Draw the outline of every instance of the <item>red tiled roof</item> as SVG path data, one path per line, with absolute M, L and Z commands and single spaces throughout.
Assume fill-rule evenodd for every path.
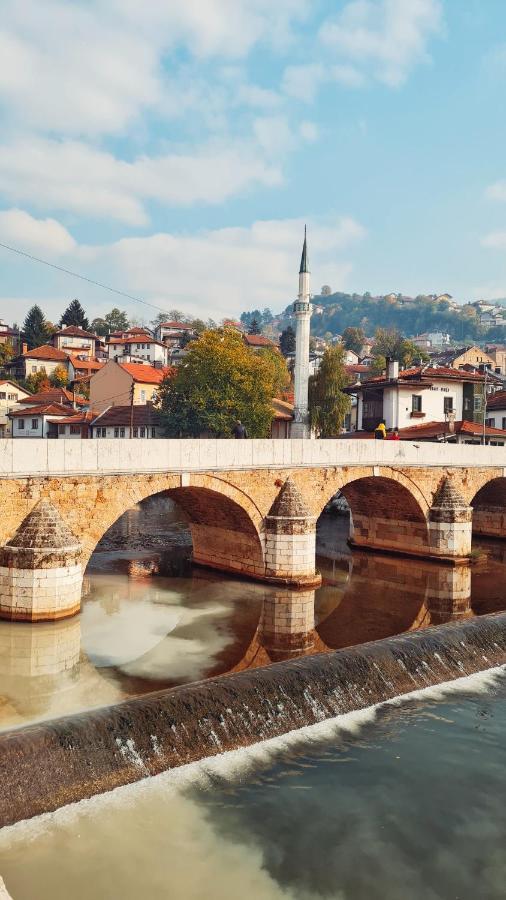
M 48 422 L 60 424 L 89 424 L 97 417 L 98 413 L 89 410 L 81 413 L 78 412 L 74 415 L 70 415 L 64 418 L 48 419 Z
M 72 403 L 74 398 L 72 392 L 65 388 L 54 388 L 46 391 L 40 391 L 18 402 L 25 405 L 34 404 L 36 405 L 55 402 L 61 405 L 65 405 L 67 402 Z M 82 397 L 76 397 L 76 401 L 79 403 L 86 403 L 87 401 Z
M 165 347 L 165 344 L 164 344 L 148 334 L 136 337 L 120 338 L 114 338 L 108 341 L 108 345 L 117 344 L 123 344 L 144 343 L 157 344 L 157 345 Z
M 174 328 L 181 331 L 190 330 L 194 330 L 193 326 L 190 324 L 182 322 L 168 321 L 167 322 L 163 322 L 157 327 L 162 328 L 164 327 L 169 328 Z
M 272 405 L 274 412 L 274 419 L 279 420 L 286 420 L 288 421 L 293 419 L 293 412 L 294 408 L 293 404 L 277 398 L 273 398 Z
M 483 434 L 483 425 L 479 423 L 464 421 L 455 421 L 453 433 L 447 422 L 429 422 L 422 424 L 407 427 L 399 430 L 399 436 L 401 440 L 428 440 L 446 435 L 448 437 L 454 434 L 466 434 L 472 436 L 481 437 Z M 355 439 L 375 439 L 374 432 L 358 431 L 354 432 L 348 432 L 344 435 L 339 435 L 338 437 Z M 500 436 L 506 438 L 506 430 L 498 429 L 490 426 L 486 426 L 485 431 L 486 436 Z M 390 435 L 387 432 L 387 441 Z
M 98 336 L 90 332 L 84 330 L 76 326 L 69 326 L 55 332 L 53 336 L 67 336 L 78 337 L 91 338 L 97 340 L 101 340 Z
M 244 334 L 243 338 L 246 344 L 253 347 L 275 347 L 274 343 L 263 335 L 256 335 Z
M 493 394 L 488 396 L 487 401 L 487 410 L 500 409 L 506 409 L 506 390 L 504 391 L 499 391 Z
M 48 416 L 57 416 L 59 415 L 68 416 L 69 410 L 68 406 L 62 405 L 58 403 L 48 403 L 34 406 L 19 410 L 11 410 L 9 414 L 10 417 L 26 417 L 43 415 Z
M 22 354 L 22 358 L 31 358 L 45 360 L 68 362 L 68 355 L 63 351 L 50 345 L 41 345 L 41 346 Z
M 166 376 L 174 375 L 176 370 L 172 367 L 166 367 L 158 368 L 148 365 L 129 363 L 123 363 L 119 362 L 118 365 L 131 376 L 136 383 L 153 384 L 160 384 Z
M 469 372 L 449 367 L 430 367 L 418 366 L 400 371 L 397 379 L 390 379 L 384 374 L 370 378 L 365 384 L 384 384 L 386 385 L 405 381 L 409 383 L 414 380 L 419 379 L 433 380 L 436 379 L 462 381 L 467 381 L 471 380 L 483 382 L 485 377 L 482 373 Z
M 82 360 L 72 356 L 70 358 L 74 369 L 79 370 L 97 371 L 102 368 L 106 363 L 92 359 Z
M 133 410 L 133 424 L 135 427 L 144 425 L 153 426 L 159 426 L 163 425 L 163 420 L 158 410 L 154 408 L 152 404 L 136 404 L 132 407 L 129 405 L 121 405 L 110 407 L 101 415 L 96 416 L 94 424 L 98 426 L 129 426 Z

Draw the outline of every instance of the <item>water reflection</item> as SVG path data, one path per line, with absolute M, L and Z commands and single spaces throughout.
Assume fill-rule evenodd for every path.
M 222 674 L 262 666 L 299 656 L 336 649 L 503 608 L 506 577 L 506 547 L 496 542 L 485 543 L 486 557 L 478 565 L 453 567 L 422 560 L 411 560 L 380 554 L 350 551 L 346 544 L 347 522 L 341 517 L 320 519 L 318 535 L 318 563 L 324 579 L 320 590 L 295 592 L 227 577 L 194 568 L 186 576 L 152 577 L 145 573 L 165 567 L 164 558 L 187 561 L 188 538 L 185 526 L 171 506 L 157 505 L 133 511 L 106 536 L 88 571 L 81 616 L 54 623 L 0 623 L 0 729 L 112 703 L 130 696 Z M 125 538 L 133 543 L 134 549 L 124 549 Z M 130 577 L 128 570 L 143 574 Z

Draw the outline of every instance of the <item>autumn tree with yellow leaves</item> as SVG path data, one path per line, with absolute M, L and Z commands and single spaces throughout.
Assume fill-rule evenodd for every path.
M 168 435 L 174 437 L 196 437 L 206 434 L 215 437 L 230 437 L 235 422 L 239 420 L 245 425 L 249 437 L 260 438 L 268 436 L 273 415 L 272 399 L 288 381 L 288 372 L 284 375 L 281 367 L 286 366 L 278 351 L 256 353 L 246 346 L 240 334 L 227 330 L 204 331 L 199 339 L 191 343 L 188 354 L 174 376 L 167 377 L 161 385 L 158 396 Z

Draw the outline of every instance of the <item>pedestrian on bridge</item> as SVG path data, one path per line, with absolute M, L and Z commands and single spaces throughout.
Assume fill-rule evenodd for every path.
M 245 427 L 240 420 L 237 420 L 234 427 L 232 431 L 233 437 L 237 439 L 245 439 L 248 437 L 246 428 Z
M 381 420 L 379 424 L 376 427 L 375 432 L 375 440 L 386 440 L 386 424 L 384 420 Z

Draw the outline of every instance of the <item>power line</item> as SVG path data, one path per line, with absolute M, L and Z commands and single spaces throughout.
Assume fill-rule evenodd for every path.
M 114 288 L 83 275 L 72 271 L 43 259 L 37 257 L 27 252 L 0 242 L 0 247 L 39 263 L 45 265 L 70 276 L 77 278 L 93 285 L 147 306 L 160 312 L 167 314 L 167 310 L 133 295 L 118 289 Z

